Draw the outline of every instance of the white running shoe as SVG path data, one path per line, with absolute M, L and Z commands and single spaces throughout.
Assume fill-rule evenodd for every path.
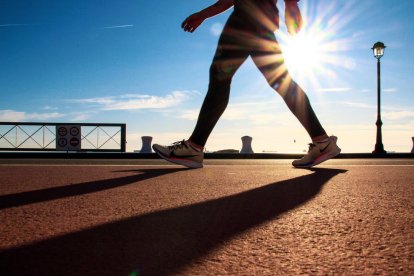
M 309 150 L 307 154 L 302 158 L 298 160 L 294 160 L 292 163 L 293 166 L 297 168 L 309 168 L 319 164 L 338 155 L 342 150 L 336 145 L 337 140 L 337 136 L 331 136 L 327 142 L 313 144 L 313 143 L 309 144 Z
M 191 168 L 202 168 L 203 164 L 204 154 L 202 150 L 196 148 L 188 141 L 182 140 L 174 143 L 170 146 L 165 146 L 154 144 L 152 147 L 157 154 L 164 159 L 171 162 Z

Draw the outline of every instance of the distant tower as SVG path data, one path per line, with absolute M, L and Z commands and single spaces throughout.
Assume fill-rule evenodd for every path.
M 142 147 L 140 151 L 140 153 L 152 153 L 151 144 L 153 138 L 150 136 L 143 136 L 141 137 L 142 141 Z
M 413 149 L 412 147 L 411 153 L 413 153 L 414 155 L 414 137 L 412 137 L 413 145 Z
M 254 153 L 252 147 L 252 137 L 248 136 L 243 136 L 242 138 L 241 136 L 242 144 L 242 148 L 240 152 L 241 154 L 245 154 Z

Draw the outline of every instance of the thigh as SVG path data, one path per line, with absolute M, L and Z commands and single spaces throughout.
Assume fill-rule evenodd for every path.
M 242 65 L 249 55 L 247 51 L 241 51 L 237 49 L 232 49 L 227 47 L 223 47 L 219 44 L 212 62 L 210 70 L 212 74 L 216 74 L 219 77 L 227 79 L 232 78 L 240 66 Z
M 227 22 L 220 36 L 215 54 L 213 60 L 211 69 L 212 69 L 217 73 L 227 77 L 232 77 L 235 73 L 239 67 L 240 67 L 250 54 L 250 50 L 247 46 L 246 38 L 246 34 L 236 20 L 231 16 Z
M 288 77 L 289 73 L 285 64 L 281 49 L 273 33 L 268 33 L 264 35 L 257 36 L 256 40 L 255 45 L 252 49 L 251 55 L 253 60 L 255 64 L 264 76 L 269 84 L 274 88 L 277 89 L 286 77 Z

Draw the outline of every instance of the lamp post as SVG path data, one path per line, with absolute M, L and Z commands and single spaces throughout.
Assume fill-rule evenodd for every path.
M 382 124 L 381 117 L 381 112 L 380 81 L 380 59 L 384 54 L 384 49 L 387 47 L 381 42 L 376 42 L 373 46 L 372 48 L 373 52 L 375 58 L 377 58 L 377 119 L 376 124 L 377 128 L 376 139 L 375 149 L 372 154 L 385 154 L 386 152 L 383 145 L 382 140 L 382 133 L 381 129 L 383 122 Z

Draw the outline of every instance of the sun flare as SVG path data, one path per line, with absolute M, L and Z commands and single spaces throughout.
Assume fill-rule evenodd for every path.
M 302 33 L 298 35 L 291 38 L 285 42 L 286 44 L 283 51 L 285 61 L 289 69 L 302 73 L 309 73 L 309 71 L 319 70 L 318 69 L 323 61 L 323 54 L 320 47 L 319 42 L 313 37 L 309 37 L 308 33 Z
M 333 54 L 336 47 L 336 42 L 328 39 L 319 28 L 314 29 L 313 27 L 302 30 L 303 31 L 297 35 L 293 36 L 284 36 L 281 40 L 281 45 L 285 62 L 290 73 L 299 80 L 306 79 L 311 82 L 313 87 L 319 87 L 319 78 L 336 78 L 336 75 L 331 65 L 338 63 L 338 57 Z
M 340 38 L 337 34 L 352 18 L 342 13 L 348 9 L 340 9 L 335 3 L 331 3 L 326 6 L 322 6 L 314 3 L 304 5 L 302 14 L 304 22 L 304 26 L 299 34 L 292 36 L 282 31 L 278 33 L 278 39 L 282 48 L 284 59 L 288 69 L 291 74 L 296 80 L 309 82 L 313 88 L 317 88 L 321 86 L 321 82 L 338 82 L 338 69 L 343 68 L 349 70 L 355 66 L 355 62 L 348 57 L 344 56 L 344 53 L 352 43 L 352 38 Z

